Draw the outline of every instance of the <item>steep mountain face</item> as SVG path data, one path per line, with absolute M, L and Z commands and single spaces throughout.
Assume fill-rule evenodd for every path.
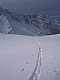
M 0 7 L 0 32 L 3 33 L 12 34 L 27 35 L 38 36 L 36 35 L 40 36 L 45 35 L 56 34 L 60 33 L 60 23 L 58 23 L 59 21 L 56 17 L 54 18 L 50 16 L 46 15 L 40 15 L 42 14 L 38 15 L 34 14 L 28 15 L 16 15 L 16 14 L 11 12 L 7 9 L 4 9 Z
M 0 32 L 3 33 L 7 33 L 8 35 L 8 31 L 9 33 L 12 29 L 12 28 L 6 16 L 2 15 L 0 17 Z

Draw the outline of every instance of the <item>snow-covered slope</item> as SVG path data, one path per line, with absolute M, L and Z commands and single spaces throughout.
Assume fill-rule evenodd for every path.
M 42 61 L 41 72 L 40 79 L 38 80 L 42 79 L 40 80 L 60 80 L 60 34 L 58 35 L 49 36 L 41 38 L 40 38 L 38 42 L 40 43 L 40 47 L 42 48 Z
M 46 15 L 38 14 L 27 14 L 17 15 L 16 13 L 12 12 L 7 9 L 0 7 L 0 33 L 15 34 L 24 35 L 37 36 L 35 35 L 39 36 L 44 35 L 56 34 L 60 33 L 60 22 L 59 24 L 60 20 L 59 17 L 57 17 L 53 18 L 52 16 L 48 16 L 46 13 Z
M 60 52 L 59 54 L 60 50 L 60 33 L 59 35 L 55 35 L 43 37 L 31 37 L 27 36 L 11 35 L 0 34 L 0 80 L 60 80 Z
M 12 28 L 6 16 L 2 15 L 0 17 L 0 33 L 3 33 L 8 34 L 8 31 L 9 33 L 12 29 Z

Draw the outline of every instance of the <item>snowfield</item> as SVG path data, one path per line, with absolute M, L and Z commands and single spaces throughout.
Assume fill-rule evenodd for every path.
M 10 35 L 0 34 L 0 80 L 60 80 L 60 34 L 56 35 L 47 36 L 43 37 L 36 37 L 38 36 L 34 37 L 29 36 L 17 35 Z

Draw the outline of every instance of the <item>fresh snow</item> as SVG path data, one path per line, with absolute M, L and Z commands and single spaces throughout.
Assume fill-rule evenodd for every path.
M 59 54 L 60 50 L 60 33 L 59 35 L 55 35 L 42 37 L 32 37 L 20 35 L 10 35 L 0 34 L 0 80 L 60 80 L 60 52 Z M 39 57 L 38 57 L 38 53 L 39 55 Z M 41 59 L 37 59 L 39 58 L 40 58 Z M 40 48 L 40 52 L 39 50 Z M 38 61 L 38 65 L 37 63 Z M 36 70 L 34 69 L 36 68 Z M 35 70 L 35 73 L 34 71 Z

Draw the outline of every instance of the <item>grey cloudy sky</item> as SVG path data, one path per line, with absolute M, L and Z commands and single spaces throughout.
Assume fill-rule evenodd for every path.
M 33 12 L 37 12 L 35 13 L 42 11 L 49 11 L 47 12 L 51 11 L 55 12 L 54 11 L 58 12 L 60 9 L 60 0 L 0 0 L 0 5 L 4 6 L 2 7 L 7 7 L 12 10 L 16 11 L 18 13 L 31 12 L 29 11 Z M 16 9 L 15 10 L 15 8 L 16 8 Z

